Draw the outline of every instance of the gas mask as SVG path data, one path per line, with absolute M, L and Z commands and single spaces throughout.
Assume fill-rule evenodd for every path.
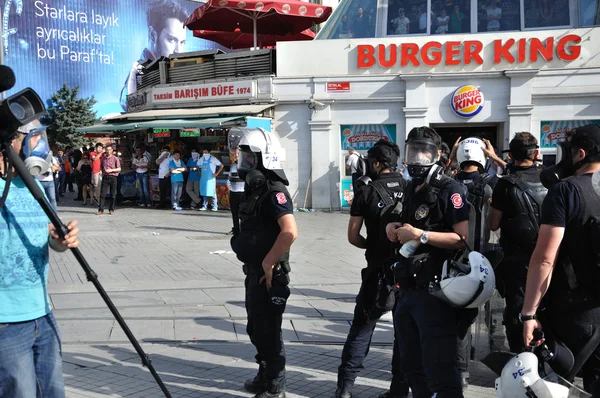
M 560 142 L 557 146 L 557 159 L 556 164 L 543 170 L 540 175 L 541 183 L 548 189 L 561 180 L 574 174 L 576 170 L 588 160 L 588 157 L 574 164 L 572 149 L 574 147 L 571 143 L 565 142 Z
M 406 143 L 405 154 L 405 162 L 407 166 L 408 173 L 415 185 L 420 185 L 430 179 L 430 175 L 435 165 L 435 172 L 442 168 L 437 164 L 438 158 L 438 147 L 434 142 L 428 139 L 418 139 L 416 140 L 411 140 Z
M 250 171 L 255 170 L 258 166 L 258 155 L 252 151 L 244 150 L 240 150 L 238 157 L 237 166 L 238 175 L 241 179 L 245 180 Z
M 45 127 L 32 130 L 27 134 L 23 142 L 22 155 L 25 165 L 32 176 L 35 176 L 44 174 L 50 171 L 52 164 L 52 154 L 49 145 Z
M 252 190 L 262 187 L 266 184 L 266 177 L 261 171 L 257 169 L 253 169 L 248 172 L 245 177 L 245 181 L 249 189 Z
M 372 180 L 376 180 L 379 175 L 380 171 L 376 170 L 375 167 L 375 163 L 379 161 L 369 156 L 365 159 L 366 173 L 366 175 Z

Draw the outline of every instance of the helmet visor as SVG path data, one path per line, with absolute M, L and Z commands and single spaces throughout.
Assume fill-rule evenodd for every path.
M 245 171 L 249 171 L 256 168 L 258 164 L 257 154 L 251 151 L 242 149 L 239 153 L 238 158 L 238 170 Z
M 414 165 L 427 166 L 432 165 L 436 163 L 438 159 L 438 149 L 436 145 L 429 141 L 411 141 L 406 144 L 405 157 L 405 163 L 408 165 Z

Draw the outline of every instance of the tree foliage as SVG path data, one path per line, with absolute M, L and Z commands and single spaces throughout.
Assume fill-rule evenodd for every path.
M 47 133 L 51 145 L 55 145 L 62 148 L 67 146 L 80 147 L 89 140 L 84 138 L 84 133 L 76 133 L 76 128 L 92 125 L 97 119 L 96 112 L 92 110 L 96 102 L 95 97 L 79 98 L 79 86 L 71 88 L 65 83 L 50 99 L 50 105 L 47 116 L 41 118 L 41 122 L 48 126 Z

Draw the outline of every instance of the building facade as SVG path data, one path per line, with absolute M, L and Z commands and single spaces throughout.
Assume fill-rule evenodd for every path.
M 290 190 L 298 202 L 304 199 L 309 180 L 309 205 L 316 209 L 338 209 L 348 206 L 352 199 L 350 176 L 345 167 L 348 149 L 352 147 L 364 153 L 380 138 L 393 140 L 402 148 L 407 134 L 414 126 L 429 125 L 435 127 L 451 148 L 458 137 L 478 136 L 490 139 L 499 152 L 507 149 L 510 139 L 516 132 L 529 131 L 538 138 L 544 163 L 553 165 L 557 145 L 568 128 L 600 121 L 600 26 L 599 1 L 536 0 L 470 1 L 373 1 L 348 0 L 340 4 L 315 41 L 278 43 L 277 76 L 274 80 L 275 102 L 274 129 L 280 136 L 287 151 L 286 171 L 291 182 Z

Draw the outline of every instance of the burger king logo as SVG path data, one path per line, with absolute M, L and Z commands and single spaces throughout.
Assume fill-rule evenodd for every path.
M 352 133 L 350 129 L 349 128 L 345 128 L 347 129 L 344 129 L 343 134 L 346 137 L 348 137 L 352 135 Z
M 547 134 L 551 132 L 551 128 L 550 125 L 547 124 L 542 127 L 542 132 Z
M 465 85 L 455 90 L 451 99 L 451 103 L 454 113 L 463 118 L 470 118 L 480 113 L 483 108 L 484 102 L 484 97 L 482 92 L 477 87 L 470 85 Z

